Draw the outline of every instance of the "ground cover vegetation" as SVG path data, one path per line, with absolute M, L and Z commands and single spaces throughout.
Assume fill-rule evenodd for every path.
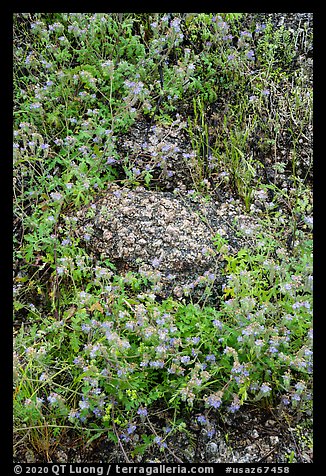
M 16 445 L 34 448 L 42 461 L 50 461 L 54 448 L 72 434 L 77 444 L 94 444 L 99 438 L 119 447 L 126 461 L 145 460 L 154 447 L 166 458 L 181 460 L 173 445 L 173 436 L 187 432 L 189 418 L 211 438 L 216 431 L 216 420 L 252 407 L 280 409 L 285 419 L 309 420 L 312 409 L 312 152 L 312 83 L 303 57 L 312 43 L 308 31 L 274 27 L 271 21 L 261 23 L 246 14 L 154 14 L 18 13 L 14 15 L 14 142 L 13 146 L 14 270 L 14 429 Z M 183 158 L 190 166 L 191 193 L 212 199 L 225 193 L 240 200 L 242 209 L 257 220 L 256 230 L 244 229 L 242 233 L 252 239 L 251 245 L 231 254 L 225 237 L 216 234 L 215 244 L 226 280 L 216 305 L 209 305 L 209 299 L 192 300 L 185 289 L 183 297 L 156 300 L 155 279 L 136 273 L 117 274 L 115 264 L 87 252 L 83 243 L 74 233 L 74 217 L 80 208 L 103 194 L 111 182 L 131 188 L 141 185 L 150 190 L 160 190 L 160 174 L 172 175 L 164 149 L 146 158 L 146 136 L 142 161 L 122 155 L 118 145 L 133 124 L 144 120 L 149 128 L 179 124 L 193 152 Z M 211 294 L 210 276 L 206 276 L 203 297 Z

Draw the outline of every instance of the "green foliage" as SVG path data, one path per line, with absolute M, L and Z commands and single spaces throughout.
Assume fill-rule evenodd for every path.
M 300 173 L 300 148 L 312 121 L 312 89 L 296 64 L 296 36 L 284 28 L 248 26 L 249 31 L 240 30 L 245 14 L 146 14 L 18 13 L 14 15 L 14 175 L 15 260 L 18 271 L 14 279 L 14 320 L 17 330 L 14 345 L 14 409 L 16 433 L 28 432 L 33 447 L 47 455 L 54 440 L 64 439 L 68 429 L 87 438 L 89 444 L 103 435 L 116 444 L 129 443 L 133 459 L 157 444 L 163 452 L 170 434 L 187 431 L 185 418 L 199 412 L 234 412 L 249 403 L 264 406 L 290 406 L 298 414 L 311 411 L 312 287 L 311 194 L 306 184 L 311 169 Z M 181 116 L 185 123 L 191 149 L 192 182 L 197 194 L 232 188 L 233 194 L 242 200 L 247 213 L 256 212 L 261 221 L 252 243 L 231 254 L 228 241 L 217 233 L 213 241 L 226 276 L 216 307 L 205 305 L 216 276 L 198 276 L 204 297 L 197 303 L 169 298 L 160 302 L 155 296 L 158 277 L 130 272 L 120 275 L 110 261 L 89 256 L 74 233 L 76 213 L 106 190 L 111 182 L 152 187 L 153 169 L 146 167 L 139 171 L 137 160 L 120 155 L 117 143 L 134 122 L 146 117 L 149 122 L 170 126 Z M 170 430 L 163 434 L 152 424 L 158 408 L 164 413 Z M 286 139 L 289 153 L 282 163 L 275 152 Z M 265 163 L 272 163 L 274 182 L 266 179 L 261 172 Z M 287 190 L 276 180 L 287 173 L 293 185 Z M 207 432 L 212 431 L 211 421 L 206 423 Z M 95 212 L 90 207 L 87 219 Z

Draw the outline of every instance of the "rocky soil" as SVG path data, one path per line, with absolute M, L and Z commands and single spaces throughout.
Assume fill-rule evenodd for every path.
M 213 424 L 210 432 L 202 428 L 200 424 L 196 423 L 194 418 L 190 419 L 184 433 L 173 435 L 167 439 L 167 447 L 162 452 L 158 446 L 151 447 L 144 455 L 138 454 L 133 459 L 130 455 L 133 448 L 128 444 L 124 443 L 124 449 L 129 455 L 129 462 L 136 463 L 265 463 L 313 463 L 312 438 L 310 430 L 303 425 L 297 428 L 297 420 L 289 416 L 285 417 L 281 409 L 277 412 L 249 407 L 231 416 L 222 418 L 217 414 L 210 418 Z M 125 456 L 119 447 L 114 445 L 103 436 L 91 445 L 83 444 L 71 435 L 67 435 L 65 446 L 59 445 L 51 450 L 48 454 L 48 458 L 40 455 L 37 449 L 26 449 L 17 442 L 17 449 L 14 453 L 14 462 L 41 462 L 64 463 L 68 462 L 83 463 L 127 463 Z M 141 437 L 136 433 L 134 437 L 134 442 Z

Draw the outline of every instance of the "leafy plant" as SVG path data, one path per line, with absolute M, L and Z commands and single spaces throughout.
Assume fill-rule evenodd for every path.
M 169 442 L 181 432 L 191 439 L 186 420 L 193 417 L 211 438 L 216 430 L 214 414 L 234 413 L 248 405 L 288 408 L 297 415 L 310 415 L 312 382 L 312 238 L 311 156 L 302 166 L 301 153 L 310 136 L 312 124 L 312 87 L 297 58 L 298 33 L 252 21 L 243 29 L 246 14 L 227 13 L 215 14 L 15 13 L 14 18 L 14 269 L 14 415 L 15 435 L 27 434 L 29 443 L 49 461 L 55 445 L 64 440 L 68 432 L 80 435 L 90 444 L 103 435 L 120 448 L 129 463 L 157 447 L 179 461 Z M 176 120 L 185 122 L 192 154 L 183 154 L 194 200 L 205 193 L 207 202 L 221 192 L 224 200 L 241 199 L 247 213 L 260 220 L 256 230 L 243 229 L 248 245 L 233 253 L 226 238 L 216 233 L 213 240 L 225 281 L 213 307 L 207 300 L 215 285 L 216 275 L 207 271 L 181 290 L 182 299 L 156 299 L 159 278 L 143 273 L 126 272 L 122 276 L 111 262 L 89 254 L 74 233 L 77 212 L 101 196 L 112 182 L 132 188 L 142 184 L 151 189 L 155 167 L 163 154 L 140 166 L 136 157 L 124 155 L 118 144 L 132 125 L 145 118 L 150 127 L 155 123 L 172 127 Z M 191 298 L 191 285 L 202 289 L 202 298 L 195 302 Z M 91 220 L 96 211 L 90 205 L 86 217 Z M 288 154 L 280 158 L 285 144 Z M 305 32 L 306 50 L 310 40 Z M 296 457 L 290 453 L 287 457 L 292 462 Z M 83 240 L 90 238 L 86 231 Z

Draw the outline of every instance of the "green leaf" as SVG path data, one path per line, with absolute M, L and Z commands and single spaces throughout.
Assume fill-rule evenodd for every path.
M 23 304 L 17 301 L 14 301 L 14 308 L 15 310 L 19 310 L 23 308 L 24 306 Z
M 74 334 L 72 334 L 70 338 L 70 343 L 71 347 L 76 354 L 79 350 L 81 343 L 77 336 Z
M 93 436 L 87 440 L 86 446 L 88 446 L 94 441 L 103 435 L 103 431 L 100 432 L 96 433 Z

